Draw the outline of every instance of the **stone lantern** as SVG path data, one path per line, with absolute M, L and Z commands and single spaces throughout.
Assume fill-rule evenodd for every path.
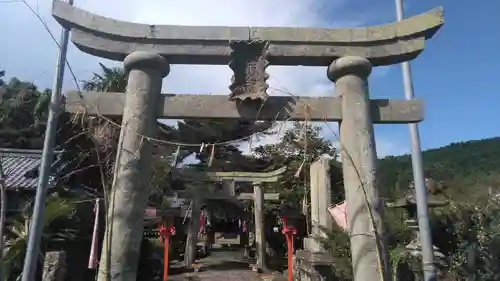
M 393 202 L 387 203 L 387 207 L 392 208 L 399 208 L 405 210 L 407 215 L 407 219 L 405 222 L 408 228 L 412 230 L 414 237 L 414 239 L 405 246 L 406 252 L 411 262 L 410 269 L 414 272 L 415 280 L 421 280 L 421 268 L 422 248 L 420 238 L 418 223 L 416 198 L 415 197 L 415 191 L 412 183 L 410 186 L 410 192 L 405 196 Z M 441 182 L 438 187 L 432 178 L 426 178 L 425 181 L 428 191 L 429 191 L 427 200 L 428 208 L 433 208 L 442 207 L 448 204 L 449 202 L 442 192 L 444 188 Z M 443 270 L 447 265 L 446 258 L 444 254 L 440 252 L 439 248 L 433 245 L 434 253 L 434 261 L 440 276 L 443 272 Z

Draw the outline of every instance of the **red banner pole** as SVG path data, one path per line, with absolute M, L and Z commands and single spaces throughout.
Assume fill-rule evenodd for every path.
M 293 239 L 296 234 L 296 230 L 292 227 L 289 227 L 286 222 L 286 218 L 282 217 L 283 226 L 283 230 L 282 231 L 287 241 L 288 259 L 288 281 L 293 281 L 293 247 L 294 247 L 293 243 Z
M 163 271 L 164 271 L 163 277 L 163 281 L 167 281 L 168 279 L 169 259 L 169 240 L 171 236 L 175 231 L 175 229 L 173 226 L 169 227 L 168 228 L 163 225 L 161 225 L 159 229 L 159 232 L 160 236 L 164 242 L 164 267 Z

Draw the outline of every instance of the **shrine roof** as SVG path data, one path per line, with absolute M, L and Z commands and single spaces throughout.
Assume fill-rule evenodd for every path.
M 5 175 L 5 186 L 9 189 L 35 190 L 36 189 L 39 176 L 39 170 L 42 159 L 42 150 L 14 149 L 0 148 L 0 163 L 2 166 L 3 171 Z M 61 159 L 62 151 L 55 151 L 54 159 L 51 165 L 51 173 L 48 185 L 52 188 L 56 182 L 57 177 L 62 169 L 68 164 Z

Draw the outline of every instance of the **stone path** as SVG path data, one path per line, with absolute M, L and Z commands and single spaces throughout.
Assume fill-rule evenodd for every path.
M 186 274 L 179 275 L 170 277 L 168 280 L 177 281 L 193 280 L 200 281 L 221 281 L 225 280 L 232 281 L 258 281 L 262 280 L 258 274 L 253 272 L 250 270 L 244 270 L 242 269 L 238 270 L 209 270 L 190 275 Z
M 229 248 L 222 248 L 218 249 L 214 249 L 208 257 L 199 260 L 196 262 L 202 266 L 200 272 L 194 273 L 176 273 L 176 266 L 172 265 L 171 275 L 170 275 L 168 280 L 173 281 L 198 280 L 201 281 L 249 281 L 272 280 L 270 279 L 263 279 L 262 274 L 259 274 L 252 271 L 250 267 L 250 262 L 243 257 L 243 252 L 241 249 Z

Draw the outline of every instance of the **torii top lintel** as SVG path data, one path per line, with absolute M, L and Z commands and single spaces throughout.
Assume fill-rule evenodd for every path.
M 270 182 L 276 182 L 281 175 L 286 171 L 287 167 L 284 166 L 276 170 L 267 172 L 205 172 L 188 170 L 176 169 L 173 170 L 174 174 L 182 180 L 187 181 L 212 182 L 232 181 L 237 182 L 251 182 L 255 183 Z
M 139 24 L 119 21 L 92 14 L 60 0 L 53 0 L 53 16 L 63 27 L 71 29 L 73 43 L 82 51 L 103 58 L 121 61 L 129 54 L 135 51 L 147 51 L 157 53 L 167 58 L 171 64 L 199 64 L 224 65 L 230 63 L 232 50 L 229 42 L 242 41 L 268 41 L 267 58 L 270 64 L 277 65 L 327 66 L 336 58 L 344 56 L 360 56 L 369 59 L 374 66 L 395 64 L 413 59 L 424 49 L 425 40 L 431 38 L 444 23 L 442 7 L 436 8 L 425 13 L 398 22 L 372 27 L 336 29 L 265 27 L 184 26 Z

